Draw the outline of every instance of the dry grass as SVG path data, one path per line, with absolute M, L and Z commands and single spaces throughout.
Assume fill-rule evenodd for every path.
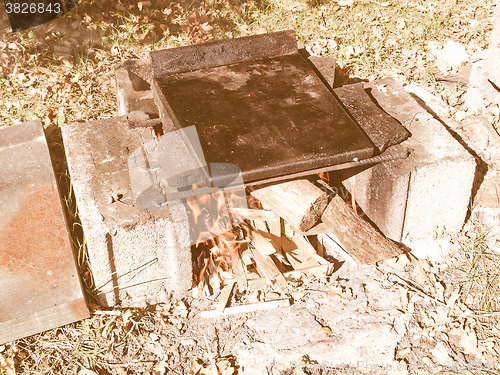
M 478 338 L 492 354 L 496 356 L 500 355 L 493 347 L 500 348 L 500 332 L 497 327 L 500 322 L 500 254 L 490 249 L 486 242 L 489 234 L 480 223 L 475 223 L 474 228 L 467 233 L 468 239 L 462 241 L 462 249 L 455 254 L 454 273 L 457 278 L 457 285 L 461 285 L 461 298 L 464 302 L 474 313 Z
M 86 0 L 67 15 L 53 23 L 15 34 L 4 33 L 0 45 L 2 49 L 0 84 L 0 125 L 8 125 L 41 117 L 46 124 L 88 120 L 116 115 L 115 89 L 112 68 L 114 64 L 129 58 L 145 57 L 150 50 L 196 43 L 215 38 L 227 38 L 285 29 L 295 29 L 299 40 L 305 43 L 312 54 L 335 57 L 342 70 L 348 75 L 370 80 L 385 76 L 396 76 L 405 81 L 415 80 L 426 85 L 435 86 L 434 75 L 437 71 L 436 60 L 426 47 L 430 41 L 444 42 L 449 39 L 460 41 L 466 45 L 470 53 L 486 47 L 491 26 L 490 18 L 494 0 L 478 2 L 467 0 L 401 1 L 353 1 L 351 5 L 341 6 L 332 1 L 262 0 L 235 1 L 229 0 L 195 0 L 184 4 L 153 1 L 140 7 L 136 1 L 102 2 Z
M 414 80 L 438 92 L 443 91 L 434 79 L 438 69 L 434 56 L 429 52 L 428 43 L 434 41 L 443 43 L 449 39 L 463 42 L 470 54 L 487 47 L 494 1 L 450 0 L 395 0 L 381 1 L 355 0 L 349 6 L 326 0 L 204 0 L 196 0 L 177 3 L 155 0 L 139 2 L 130 0 L 114 1 L 85 0 L 69 14 L 49 24 L 15 34 L 4 31 L 0 37 L 0 126 L 41 118 L 45 125 L 56 127 L 65 122 L 89 120 L 114 116 L 117 112 L 113 66 L 126 59 L 146 57 L 150 50 L 198 43 L 215 38 L 228 38 L 293 28 L 312 54 L 336 57 L 341 79 L 356 77 L 367 80 L 394 75 L 404 82 Z M 87 320 L 17 341 L 0 347 L 0 374 L 54 374 L 75 373 L 82 374 L 180 374 L 198 368 L 191 360 L 208 363 L 203 351 L 176 349 L 186 317 L 176 311 L 174 301 L 171 306 L 152 312 L 130 311 L 117 316 L 96 315 Z M 498 322 L 499 257 L 483 248 L 479 236 L 464 247 L 459 269 L 463 276 L 463 292 L 467 302 L 475 309 L 479 326 L 484 327 L 481 339 L 484 343 L 492 337 L 485 332 Z M 79 263 L 88 291 L 92 292 L 92 282 L 86 264 L 84 242 L 63 165 L 58 176 L 67 188 L 66 197 L 73 243 L 79 254 Z M 55 145 L 60 140 L 55 129 Z

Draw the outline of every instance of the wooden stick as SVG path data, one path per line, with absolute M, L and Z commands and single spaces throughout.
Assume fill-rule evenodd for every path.
M 393 242 L 387 239 L 367 222 L 354 213 L 345 201 L 341 197 L 337 195 L 330 202 L 322 215 L 321 219 L 330 226 L 330 230 L 340 242 L 345 251 L 364 264 L 372 263 L 397 256 L 404 252 Z
M 247 280 L 244 269 L 242 264 L 242 260 L 239 255 L 239 251 L 237 247 L 231 246 L 229 252 L 230 253 L 232 269 L 235 275 L 239 290 L 242 291 L 247 288 Z M 247 244 L 242 244 L 245 245 Z
M 238 306 L 226 308 L 223 313 L 219 312 L 215 310 L 204 311 L 200 313 L 200 316 L 204 318 L 212 318 L 229 315 L 235 314 L 248 313 L 261 310 L 267 310 L 272 308 L 285 307 L 290 306 L 290 299 L 282 299 L 280 300 L 276 300 Z
M 281 289 L 288 290 L 288 284 L 279 270 L 276 266 L 271 258 L 267 255 L 262 254 L 260 251 L 251 248 L 252 254 L 257 266 L 258 271 L 266 278 L 272 282 L 275 282 L 279 285 Z
M 263 187 L 252 191 L 251 194 L 255 197 L 260 200 L 264 207 L 269 209 L 287 221 L 290 226 L 297 230 L 304 232 L 310 229 L 319 221 L 320 217 L 327 205 L 327 197 L 326 193 L 307 180 L 301 179 Z
M 252 220 L 257 220 L 268 221 L 279 217 L 273 212 L 268 210 L 243 208 L 229 207 L 228 210 L 231 214 L 239 215 L 245 219 Z
M 332 274 L 335 266 L 332 262 L 327 264 L 322 264 L 317 266 L 301 269 L 290 271 L 283 273 L 285 279 L 290 277 L 294 278 L 298 277 L 300 273 L 310 274 L 316 277 L 328 276 Z M 256 291 L 264 288 L 269 281 L 264 277 L 255 279 L 249 280 L 248 285 L 248 289 L 251 291 Z
M 216 309 L 217 311 L 222 313 L 226 307 L 235 283 L 235 280 L 231 280 L 223 289 L 220 295 L 218 304 Z

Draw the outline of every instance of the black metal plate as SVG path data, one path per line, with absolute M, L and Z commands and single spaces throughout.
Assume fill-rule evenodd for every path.
M 168 75 L 155 79 L 154 88 L 161 99 L 163 110 L 168 112 L 177 128 L 195 125 L 207 163 L 233 163 L 240 168 L 244 182 L 252 182 L 309 170 L 369 157 L 375 154 L 375 148 L 370 140 L 345 111 L 338 100 L 319 78 L 304 59 L 298 53 L 264 58 L 189 72 Z

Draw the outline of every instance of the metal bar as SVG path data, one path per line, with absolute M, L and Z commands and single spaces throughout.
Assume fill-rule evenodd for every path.
M 228 189 L 234 189 L 270 183 L 282 182 L 312 175 L 324 172 L 328 172 L 374 164 L 387 161 L 406 158 L 410 155 L 410 151 L 407 148 L 393 152 L 386 152 L 377 156 L 361 160 L 315 169 L 267 179 L 248 183 L 222 187 Z M 200 195 L 210 194 L 218 190 L 217 187 L 211 188 L 206 187 L 202 188 L 185 191 L 171 193 L 167 193 L 166 196 L 167 200 L 177 200 Z

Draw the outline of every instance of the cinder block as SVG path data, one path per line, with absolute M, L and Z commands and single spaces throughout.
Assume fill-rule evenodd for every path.
M 126 116 L 103 120 L 63 125 L 62 131 L 70 173 L 87 244 L 90 263 L 100 303 L 104 306 L 135 306 L 140 307 L 164 301 L 170 292 L 181 294 L 190 289 L 192 284 L 191 242 L 186 210 L 182 203 L 171 203 L 161 211 L 144 210 L 135 205 L 128 169 L 128 159 L 130 154 L 154 139 L 153 128 L 130 128 Z
M 372 95 L 381 107 L 409 130 L 412 136 L 400 145 L 413 150 L 407 159 L 386 162 L 370 167 L 344 171 L 338 174 L 348 190 L 354 193 L 360 207 L 385 235 L 412 248 L 413 252 L 422 257 L 432 257 L 432 250 L 428 248 L 428 240 L 435 238 L 437 232 L 444 230 L 449 233 L 459 231 L 464 224 L 477 166 L 473 157 L 446 129 L 440 121 L 435 118 L 416 102 L 413 98 L 395 79 L 387 78 L 370 85 Z
M 115 66 L 115 74 L 117 90 L 118 112 L 119 116 L 127 115 L 134 111 L 138 111 L 143 112 L 151 118 L 159 118 L 158 109 L 154 102 L 153 95 L 151 88 L 151 67 L 149 58 L 142 58 L 144 59 L 130 60 L 126 61 Z
M 82 292 L 67 229 L 50 157 L 41 122 L 39 120 L 0 129 L 0 234 L 0 344 L 16 339 L 60 326 L 88 317 L 88 312 Z

